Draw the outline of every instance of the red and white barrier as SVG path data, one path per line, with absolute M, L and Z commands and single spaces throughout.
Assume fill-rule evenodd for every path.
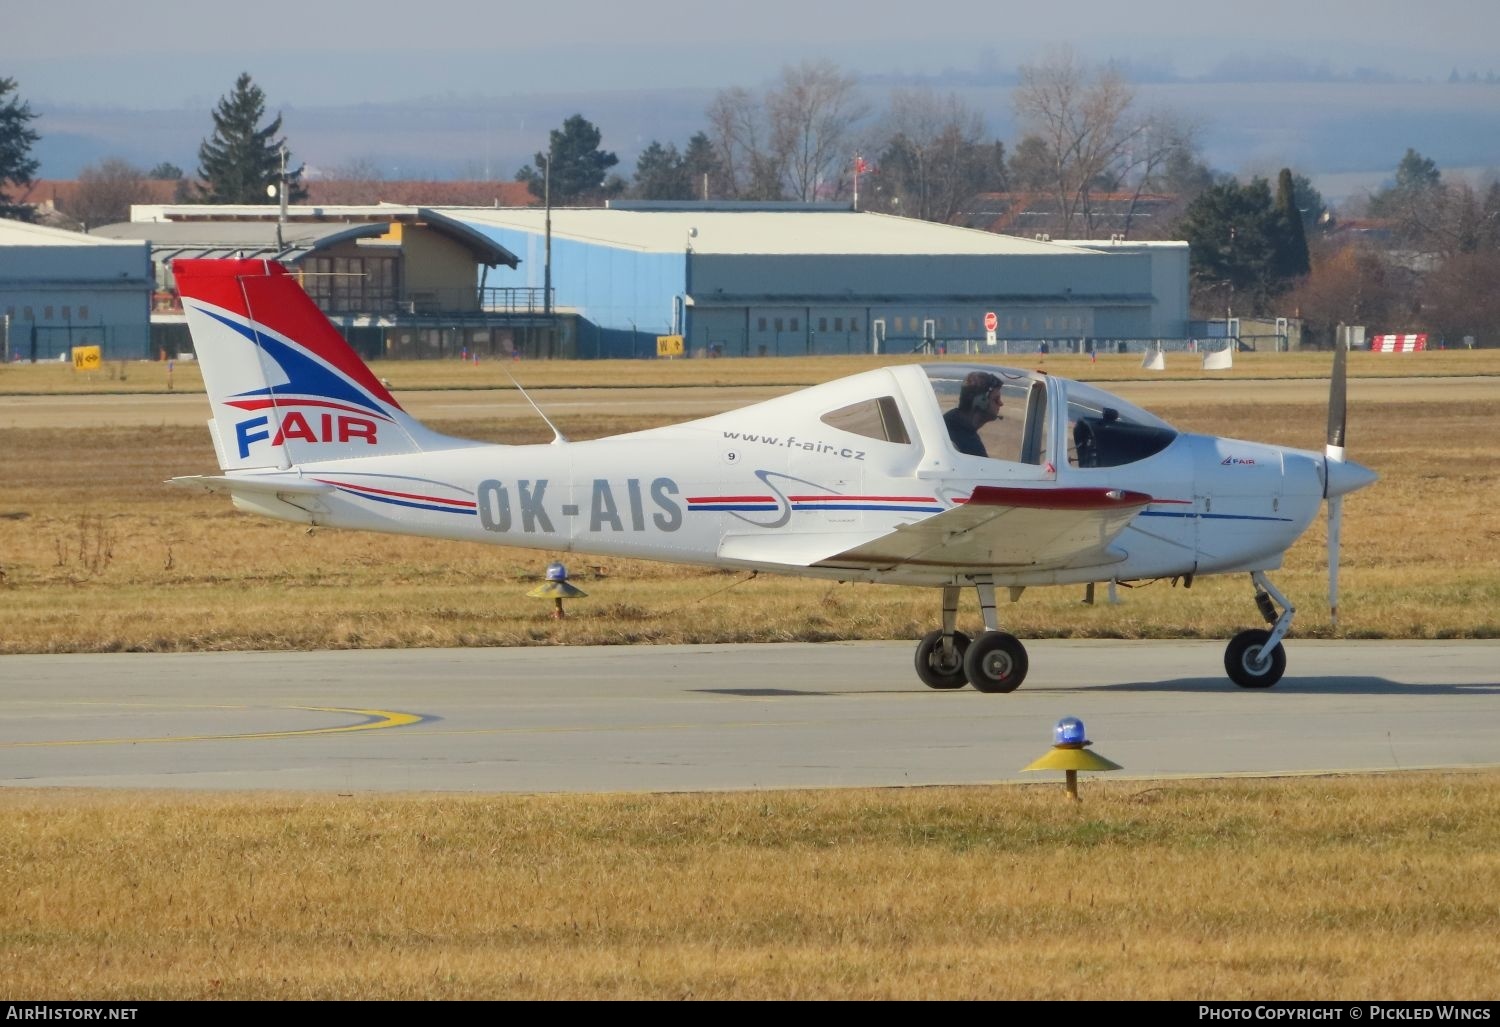
M 1417 352 L 1426 350 L 1427 334 L 1387 334 L 1376 335 L 1371 338 L 1370 348 L 1372 352 L 1384 352 L 1388 353 L 1403 352 Z

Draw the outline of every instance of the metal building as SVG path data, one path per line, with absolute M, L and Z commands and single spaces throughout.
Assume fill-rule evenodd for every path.
M 149 244 L 101 239 L 84 234 L 0 219 L 0 352 L 5 360 L 65 360 L 73 346 L 100 344 L 104 359 L 136 359 L 150 356 L 149 328 L 152 281 Z
M 575 353 L 581 357 L 654 355 L 657 335 L 682 335 L 694 354 L 737 356 L 929 351 L 955 353 L 1030 352 L 1042 347 L 1082 349 L 1185 336 L 1188 316 L 1188 249 L 1186 243 L 1052 243 L 850 209 L 846 204 L 614 203 L 605 208 L 445 208 L 445 213 L 476 228 L 521 257 L 525 285 L 552 288 L 557 308 L 580 316 Z M 985 322 L 994 313 L 993 343 Z

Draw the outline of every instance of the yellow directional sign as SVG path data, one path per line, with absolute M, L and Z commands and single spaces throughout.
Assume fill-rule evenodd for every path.
M 680 335 L 657 336 L 657 356 L 681 356 L 684 351 L 684 338 Z
M 97 371 L 101 363 L 101 347 L 97 345 L 71 347 L 71 353 L 75 371 Z

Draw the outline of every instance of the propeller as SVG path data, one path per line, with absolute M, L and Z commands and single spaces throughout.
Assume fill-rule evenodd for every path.
M 1327 537 L 1329 578 L 1328 595 L 1331 621 L 1336 628 L 1338 616 L 1338 588 L 1342 501 L 1342 492 L 1334 490 L 1335 465 L 1342 465 L 1345 460 L 1345 444 L 1347 424 L 1347 347 L 1342 339 L 1335 342 L 1334 364 L 1331 375 L 1327 434 L 1325 450 L 1324 496 L 1327 507 Z
M 1347 345 L 1341 341 L 1336 343 L 1334 363 L 1331 377 L 1328 426 L 1324 466 L 1324 497 L 1327 504 L 1328 529 L 1327 534 L 1329 574 L 1329 600 L 1331 620 L 1337 626 L 1339 561 L 1342 496 L 1377 481 L 1378 476 L 1375 472 L 1345 457 L 1347 398 Z

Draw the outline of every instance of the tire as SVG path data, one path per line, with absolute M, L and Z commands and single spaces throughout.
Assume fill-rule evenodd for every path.
M 1230 640 L 1225 652 L 1225 666 L 1227 674 L 1236 685 L 1245 688 L 1267 688 L 1273 686 L 1281 679 L 1286 667 L 1286 657 L 1284 648 L 1280 643 L 1270 652 L 1264 666 L 1260 666 L 1263 646 L 1270 637 L 1270 632 L 1262 629 L 1251 629 L 1239 633 Z
M 961 688 L 968 683 L 964 668 L 964 657 L 971 643 L 970 636 L 956 631 L 952 635 L 956 659 L 950 667 L 942 661 L 942 630 L 934 630 L 923 637 L 916 647 L 915 666 L 918 677 L 929 688 L 944 690 Z
M 979 691 L 989 693 L 1008 693 L 1018 688 L 1026 676 L 1029 666 L 1027 654 L 1021 642 L 1011 634 L 996 631 L 984 633 L 970 645 L 965 656 L 964 671 L 970 683 Z

